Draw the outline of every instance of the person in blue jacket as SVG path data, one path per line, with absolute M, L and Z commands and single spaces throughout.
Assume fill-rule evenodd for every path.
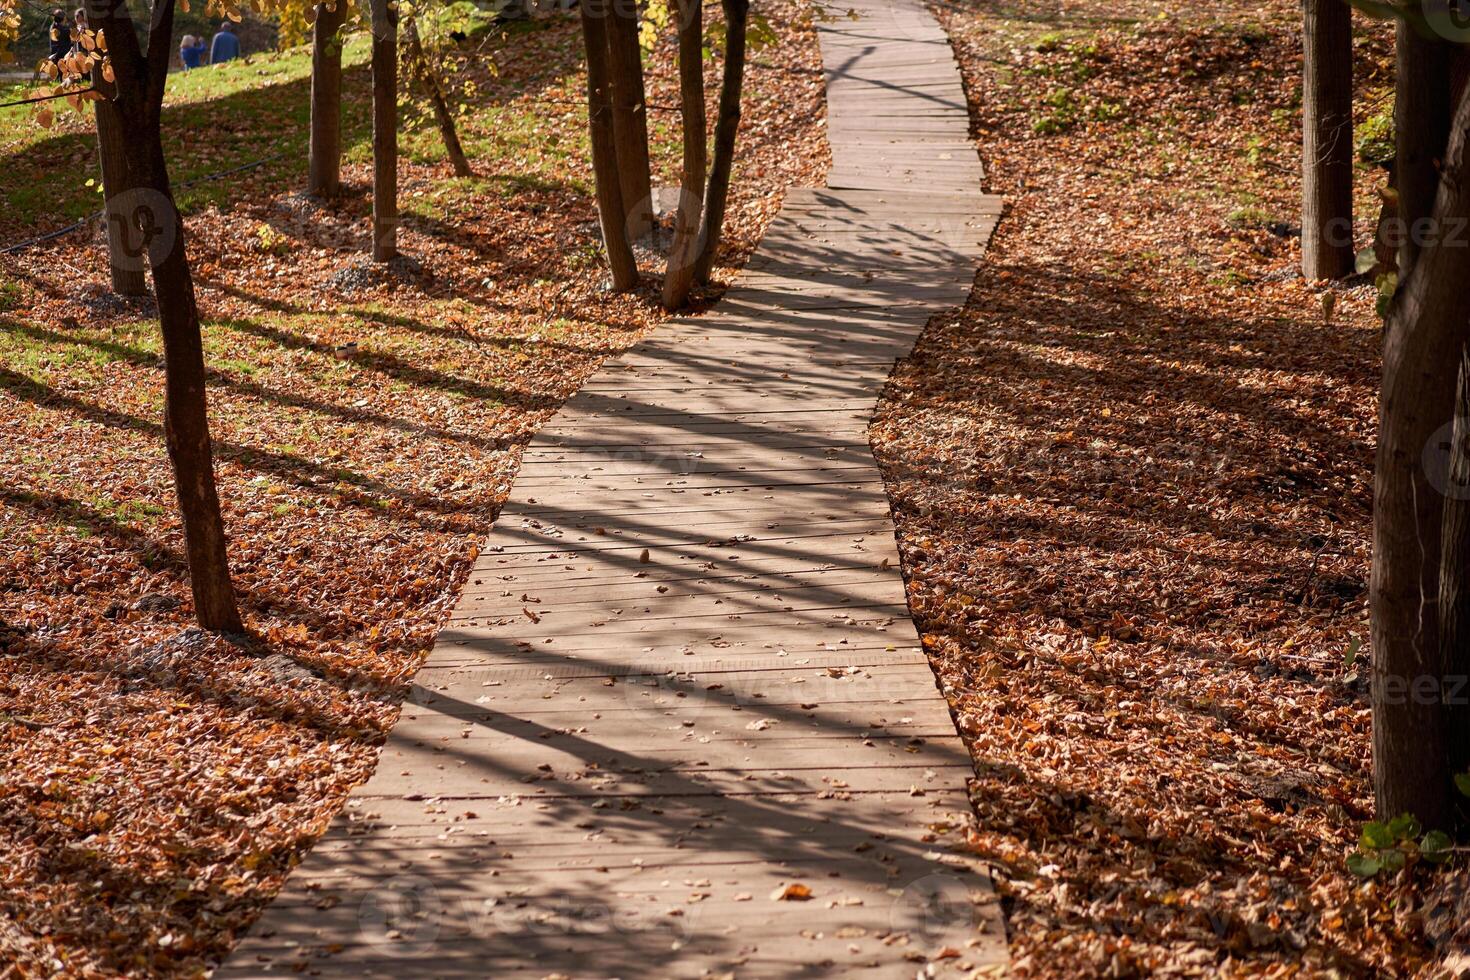
M 222 24 L 219 32 L 213 37 L 209 59 L 211 64 L 218 64 L 232 60 L 240 56 L 240 43 L 238 38 L 234 33 L 234 26 L 232 22 L 227 21 Z
M 202 37 L 198 37 L 191 35 L 184 35 L 181 40 L 180 51 L 180 58 L 185 70 L 201 67 L 205 53 L 205 45 Z

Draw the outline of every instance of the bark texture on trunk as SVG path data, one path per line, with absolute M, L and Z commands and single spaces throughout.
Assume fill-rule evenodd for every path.
M 346 0 L 338 0 L 334 9 L 322 3 L 316 6 L 316 18 L 313 29 L 312 74 L 311 79 L 308 193 L 328 198 L 337 195 L 340 191 L 342 66 L 340 31 L 345 19 Z
M 741 112 L 743 80 L 746 57 L 746 33 L 750 0 L 722 0 L 727 26 L 727 37 L 718 115 L 715 128 L 714 147 L 701 239 L 701 249 L 695 272 L 696 280 L 703 283 L 708 281 L 721 238 Z
M 418 30 L 416 17 L 410 17 L 405 26 L 405 36 L 413 70 L 428 98 L 444 143 L 447 156 L 457 177 L 469 177 L 474 175 L 458 136 L 456 123 L 450 110 L 436 71 L 429 60 Z
M 679 0 L 677 10 L 679 21 L 678 59 L 680 84 L 683 143 L 680 196 L 674 234 L 663 286 L 663 303 L 666 309 L 676 310 L 686 303 L 692 286 L 700 253 L 700 229 L 707 161 L 707 134 L 703 77 L 703 36 L 700 0 Z
M 615 291 L 627 291 L 636 288 L 639 278 L 636 260 L 628 239 L 612 116 L 607 18 L 584 2 L 579 8 L 587 61 L 587 91 L 589 135 L 601 229 Z
M 164 428 L 182 518 L 195 612 L 201 627 L 218 632 L 244 631 L 228 568 L 227 543 L 216 486 L 207 417 L 206 379 L 201 332 L 182 224 L 173 199 L 161 140 L 160 123 L 162 101 L 172 47 L 174 0 L 159 0 L 148 33 L 148 58 L 143 57 L 127 6 L 119 5 L 102 10 L 93 24 L 106 32 L 116 80 L 118 117 L 128 172 L 135 183 L 126 217 L 129 227 L 139 229 L 152 276 L 164 346 L 165 393 Z
M 1345 0 L 1303 0 L 1304 21 L 1302 262 L 1304 276 L 1309 279 L 1336 279 L 1352 274 L 1354 266 L 1353 231 L 1353 124 L 1352 120 L 1353 64 L 1351 9 Z
M 397 257 L 397 231 L 399 220 L 397 197 L 397 13 L 387 0 L 371 0 L 371 18 L 372 34 L 371 63 L 373 106 L 373 237 L 372 256 L 375 261 L 385 262 Z
M 129 247 L 133 236 L 128 226 L 127 202 L 133 197 L 134 183 L 129 174 L 125 150 L 123 146 L 122 124 L 115 104 L 108 98 L 95 103 L 100 163 L 104 195 L 104 216 L 108 241 L 110 276 L 113 290 L 120 295 L 141 296 L 148 293 L 145 272 L 147 256 Z
M 1463 562 L 1464 556 L 1442 551 L 1446 496 L 1452 492 L 1448 470 L 1458 364 L 1470 335 L 1470 301 L 1464 285 L 1470 281 L 1470 247 L 1437 237 L 1420 244 L 1418 257 L 1391 306 L 1386 334 L 1375 479 L 1374 542 L 1371 587 L 1373 662 L 1373 732 L 1375 793 L 1380 814 L 1414 813 L 1427 827 L 1446 827 L 1450 818 L 1450 788 L 1444 695 L 1446 683 L 1439 603 L 1442 558 Z M 1437 228 L 1464 227 L 1470 222 L 1470 160 L 1466 153 L 1470 128 L 1470 99 L 1460 98 L 1431 217 Z
M 1470 770 L 1470 696 L 1470 609 L 1470 346 L 1461 353 L 1446 477 L 1446 495 L 1442 525 L 1439 608 L 1441 619 L 1441 651 L 1446 687 L 1445 735 L 1451 773 Z M 1455 792 L 1450 795 L 1459 828 L 1470 829 L 1470 800 Z
M 654 222 L 651 182 L 646 102 L 636 0 L 605 0 L 608 11 L 608 25 L 610 88 L 613 107 L 612 116 L 621 194 L 629 240 L 637 240 L 648 234 Z

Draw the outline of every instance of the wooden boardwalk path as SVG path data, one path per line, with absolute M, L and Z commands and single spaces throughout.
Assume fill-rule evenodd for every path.
M 828 77 L 833 168 L 829 188 L 792 191 L 745 275 L 712 315 L 675 321 L 603 370 L 541 433 L 528 450 L 514 491 L 384 750 L 379 765 L 220 974 L 231 977 L 286 974 L 451 977 L 913 977 L 929 962 L 940 976 L 1005 959 L 1004 937 L 987 878 L 951 848 L 966 818 L 969 762 L 909 618 L 885 491 L 867 442 L 867 423 L 885 378 L 934 312 L 963 303 L 999 207 L 983 194 L 957 69 L 939 25 L 911 0 L 859 0 L 818 25 Z

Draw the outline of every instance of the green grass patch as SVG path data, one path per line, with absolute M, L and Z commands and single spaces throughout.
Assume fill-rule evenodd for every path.
M 225 208 L 244 195 L 247 185 L 287 186 L 304 178 L 309 137 L 310 47 L 300 46 L 280 52 L 257 54 L 227 64 L 169 74 L 162 127 L 165 152 L 179 205 L 187 213 L 213 205 Z M 9 177 L 0 190 L 0 227 L 8 226 L 17 239 L 24 229 L 46 230 L 95 213 L 101 206 L 92 111 L 84 102 L 84 113 L 63 108 L 51 130 L 39 127 L 29 107 L 0 108 L 0 162 Z M 371 156 L 370 88 L 367 68 L 371 46 L 367 32 L 349 35 L 343 49 L 343 152 L 349 162 L 366 162 Z M 522 106 L 492 115 L 473 151 L 492 158 L 520 162 L 531 174 L 555 166 L 556 147 L 540 146 L 531 154 L 536 106 Z M 404 159 L 422 161 L 443 158 L 443 148 L 431 119 L 411 111 L 406 114 L 400 142 Z M 467 3 L 453 4 L 451 26 L 473 36 L 489 28 L 490 15 Z M 3 87 L 8 100 L 23 96 L 32 86 L 11 84 Z M 407 74 L 401 79 L 406 104 L 418 97 Z M 238 173 L 218 176 L 252 164 L 260 164 Z

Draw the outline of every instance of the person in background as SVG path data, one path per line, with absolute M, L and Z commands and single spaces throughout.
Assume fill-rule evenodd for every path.
M 73 22 L 74 26 L 73 37 L 75 38 L 72 49 L 72 53 L 82 53 L 86 50 L 82 42 L 82 37 L 90 31 L 85 8 L 78 8 L 74 13 Z M 90 71 L 82 75 L 83 80 L 90 82 L 91 78 Z
M 213 37 L 209 57 L 210 64 L 218 64 L 235 59 L 240 56 L 240 43 L 238 38 L 234 33 L 234 26 L 232 22 L 226 20 L 221 26 L 220 31 Z
M 201 67 L 206 51 L 203 38 L 185 34 L 182 38 L 179 52 L 181 61 L 185 70 Z
M 60 9 L 54 9 L 49 34 L 49 44 L 50 48 L 49 59 L 52 63 L 57 63 L 69 54 L 72 48 L 71 32 L 64 11 Z

